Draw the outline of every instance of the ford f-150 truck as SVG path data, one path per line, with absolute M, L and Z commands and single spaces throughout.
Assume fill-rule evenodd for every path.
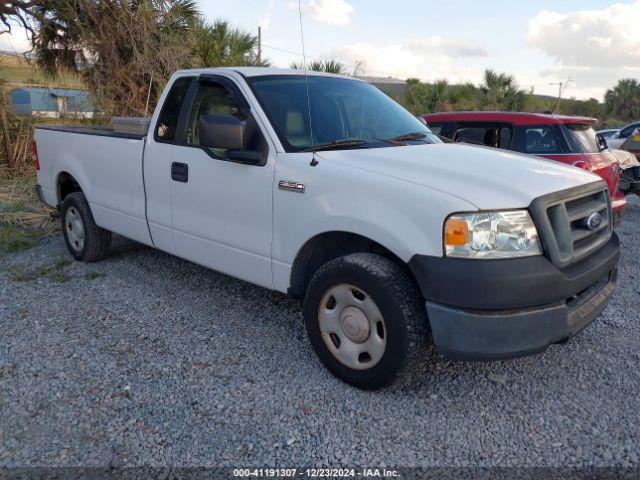
M 430 337 L 440 353 L 451 358 L 471 360 L 501 359 L 539 352 L 580 332 L 602 312 L 615 288 L 620 244 L 612 228 L 611 202 L 605 182 L 585 170 L 497 149 L 441 142 L 425 125 L 375 87 L 360 80 L 319 73 L 257 68 L 227 68 L 180 71 L 173 75 L 159 101 L 146 135 L 123 133 L 106 128 L 38 127 L 35 133 L 37 190 L 42 200 L 60 209 L 64 238 L 71 255 L 79 261 L 95 261 L 107 255 L 112 232 L 244 280 L 303 299 L 304 318 L 310 341 L 322 362 L 337 377 L 360 388 L 377 389 L 407 374 L 423 357 Z

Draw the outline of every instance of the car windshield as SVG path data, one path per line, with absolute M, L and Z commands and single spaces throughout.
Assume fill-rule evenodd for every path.
M 306 79 L 301 75 L 283 75 L 248 78 L 253 90 L 275 129 L 286 150 L 291 152 L 308 150 L 313 147 L 323 146 L 327 149 L 372 148 L 441 142 L 423 123 L 373 85 L 364 82 L 342 78 L 309 75 L 308 80 L 308 98 Z
M 567 139 L 571 152 L 578 153 L 598 153 L 600 150 L 596 138 L 596 133 L 590 124 L 572 123 L 574 124 L 563 124 L 563 130 Z

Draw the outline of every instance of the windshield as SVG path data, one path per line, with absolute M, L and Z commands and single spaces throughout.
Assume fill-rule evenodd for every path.
M 563 129 L 569 145 L 571 152 L 578 153 L 598 153 L 600 150 L 596 138 L 596 133 L 590 124 L 563 124 Z
M 311 112 L 311 123 L 309 119 L 306 79 L 301 75 L 260 76 L 248 79 L 259 101 L 269 118 L 287 151 L 304 151 L 317 146 L 333 144 L 334 149 L 355 148 L 373 148 L 412 144 L 440 143 L 439 139 L 419 120 L 374 86 L 360 81 L 332 77 L 308 76 L 308 83 Z M 348 142 L 343 140 L 360 140 Z

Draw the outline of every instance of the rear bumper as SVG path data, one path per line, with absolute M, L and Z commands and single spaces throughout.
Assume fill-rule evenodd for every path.
M 38 198 L 41 202 L 46 204 L 47 203 L 41 186 L 40 185 L 36 185 L 35 188 L 35 192 Z
M 508 260 L 485 260 L 477 261 L 428 257 L 414 257 L 410 264 L 424 295 L 434 342 L 438 350 L 447 357 L 460 360 L 492 360 L 510 358 L 541 352 L 551 344 L 568 338 L 577 334 L 602 313 L 614 291 L 617 281 L 617 267 L 619 255 L 619 243 L 615 233 L 611 240 L 597 252 L 585 260 L 562 271 L 557 269 L 543 256 Z

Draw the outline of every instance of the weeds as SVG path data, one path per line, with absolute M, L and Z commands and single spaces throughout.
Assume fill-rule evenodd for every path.
M 24 268 L 14 266 L 9 268 L 11 281 L 20 282 L 26 282 L 35 280 L 41 278 L 48 278 L 59 283 L 65 283 L 71 280 L 71 276 L 64 272 L 65 268 L 71 265 L 71 261 L 65 258 L 59 258 L 49 265 L 40 265 L 31 270 Z
M 90 281 L 95 280 L 101 278 L 105 276 L 105 274 L 97 272 L 92 271 L 87 273 L 84 276 L 85 279 Z
M 53 210 L 41 204 L 34 194 L 33 186 L 35 182 L 34 177 L 19 177 L 11 179 L 2 179 L 0 174 L 0 255 L 23 252 L 35 246 L 41 238 L 54 232 L 57 228 L 57 224 L 52 221 L 52 215 Z
M 36 244 L 36 239 L 31 232 L 18 228 L 12 225 L 0 225 L 0 254 L 13 253 L 18 253 L 32 248 Z

